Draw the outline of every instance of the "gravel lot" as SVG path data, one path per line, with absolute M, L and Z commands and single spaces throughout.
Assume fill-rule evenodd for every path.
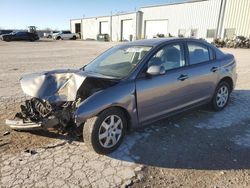
M 77 68 L 81 67 L 107 48 L 116 44 L 88 41 L 55 41 L 43 40 L 35 43 L 25 42 L 0 42 L 0 119 L 1 187 L 118 187 L 127 185 L 134 187 L 250 187 L 250 79 L 250 49 L 223 49 L 223 51 L 234 54 L 238 63 L 238 82 L 228 107 L 221 112 L 215 113 L 203 107 L 160 121 L 129 134 L 119 150 L 108 156 L 101 156 L 89 151 L 83 142 L 71 136 L 46 131 L 32 132 L 17 132 L 9 130 L 3 123 L 4 119 L 13 115 L 21 101 L 25 100 L 18 82 L 20 76 L 27 73 L 60 68 Z M 10 134 L 3 135 L 7 130 Z

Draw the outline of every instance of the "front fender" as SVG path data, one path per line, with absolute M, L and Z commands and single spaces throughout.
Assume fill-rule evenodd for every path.
M 75 113 L 75 121 L 77 125 L 79 125 L 83 123 L 88 119 L 98 114 L 102 111 L 110 107 L 120 107 L 126 110 L 128 113 L 130 117 L 131 123 L 132 125 L 137 124 L 138 121 L 137 116 L 136 101 L 135 96 L 135 85 L 133 81 L 132 81 L 125 83 L 121 83 L 107 89 L 98 92 L 89 97 L 80 104 Z

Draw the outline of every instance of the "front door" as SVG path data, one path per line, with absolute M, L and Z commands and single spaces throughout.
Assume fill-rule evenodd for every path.
M 154 65 L 163 66 L 167 72 L 163 75 L 151 76 L 152 77 L 147 76 L 144 71 L 139 76 L 136 81 L 136 85 L 137 105 L 139 121 L 141 123 L 181 108 L 186 107 L 191 97 L 187 95 L 190 93 L 189 88 L 190 82 L 188 78 L 186 65 L 184 55 L 184 48 L 182 43 L 175 43 L 173 44 L 169 44 L 160 49 L 149 61 L 145 70 L 147 70 L 147 67 Z

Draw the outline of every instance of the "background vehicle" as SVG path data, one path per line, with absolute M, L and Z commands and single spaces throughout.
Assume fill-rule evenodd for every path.
M 39 40 L 39 38 L 37 34 L 36 33 L 24 32 L 11 32 L 13 33 L 2 35 L 1 34 L 1 39 L 4 41 L 8 41 L 6 42 L 11 41 L 34 41 Z
M 0 30 L 0 35 L 7 34 L 11 33 L 12 32 L 14 31 L 12 30 Z
M 47 38 L 52 38 L 54 36 L 52 35 L 60 32 L 58 31 L 50 31 L 52 32 L 44 33 L 44 37 Z
M 71 33 L 71 31 L 61 31 L 58 33 L 53 34 L 53 39 L 58 40 L 62 40 L 69 39 L 76 40 L 77 39 L 77 35 L 75 33 Z
M 216 111 L 223 110 L 229 100 L 230 94 L 234 88 L 236 80 L 236 66 L 234 56 L 230 54 L 225 54 L 212 45 L 203 40 L 167 38 L 169 39 L 154 39 L 137 41 L 116 46 L 103 53 L 89 64 L 79 70 L 57 70 L 24 76 L 20 81 L 23 92 L 33 98 L 21 105 L 21 112 L 16 114 L 16 119 L 5 121 L 11 128 L 23 130 L 38 128 L 58 128 L 62 130 L 75 127 L 83 127 L 83 133 L 84 141 L 88 147 L 101 154 L 106 154 L 115 150 L 122 142 L 127 130 L 135 128 L 169 116 L 201 105 L 208 104 Z

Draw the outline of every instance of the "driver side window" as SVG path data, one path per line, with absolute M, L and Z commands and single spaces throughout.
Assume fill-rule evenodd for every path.
M 185 64 L 183 52 L 182 48 L 180 44 L 171 44 L 166 46 L 161 49 L 152 57 L 148 63 L 148 67 L 153 65 L 162 66 L 164 67 L 166 71 L 169 70 L 185 66 Z

